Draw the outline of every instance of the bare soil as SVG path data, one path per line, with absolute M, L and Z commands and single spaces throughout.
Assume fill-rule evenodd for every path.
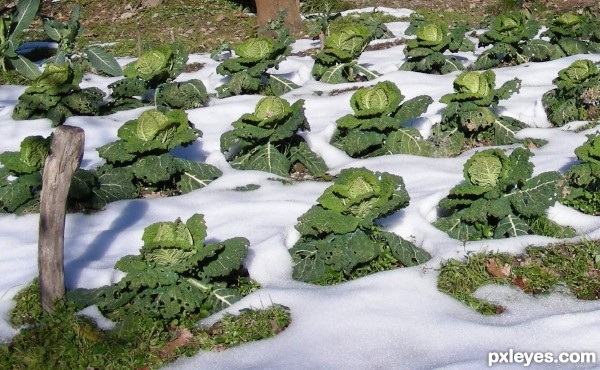
M 257 29 L 255 18 L 251 13 L 253 6 L 252 0 L 65 0 L 56 2 L 44 0 L 42 14 L 48 14 L 62 21 L 67 20 L 74 3 L 81 6 L 81 21 L 84 27 L 83 42 L 116 42 L 115 46 L 108 50 L 115 55 L 136 55 L 144 48 L 152 45 L 168 43 L 176 39 L 187 45 L 190 52 L 202 52 L 209 51 L 223 41 L 236 43 L 254 35 Z M 529 7 L 541 22 L 550 15 L 567 11 L 577 11 L 589 6 L 595 14 L 600 15 L 600 2 L 595 0 L 390 0 L 341 0 L 357 8 L 376 6 L 438 12 L 450 20 L 463 20 L 476 27 L 488 17 L 523 7 Z

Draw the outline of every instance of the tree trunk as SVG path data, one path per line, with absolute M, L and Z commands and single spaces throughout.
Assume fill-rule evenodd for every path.
M 295 35 L 300 35 L 303 31 L 304 25 L 300 16 L 298 0 L 255 0 L 255 2 L 257 13 L 257 22 L 260 27 L 266 27 L 269 20 L 275 20 L 279 19 L 280 11 L 286 11 L 285 24 L 290 30 L 291 33 Z
M 53 312 L 55 300 L 63 298 L 65 293 L 64 274 L 64 235 L 66 206 L 67 198 L 73 174 L 80 164 L 83 153 L 84 143 L 84 132 L 81 128 L 63 125 L 57 128 L 54 133 L 50 150 L 50 154 L 47 158 L 43 169 L 42 188 L 40 199 L 40 213 L 38 251 L 38 262 L 41 300 L 42 308 L 47 312 Z

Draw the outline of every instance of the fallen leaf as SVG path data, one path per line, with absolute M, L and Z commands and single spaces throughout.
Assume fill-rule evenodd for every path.
M 521 276 L 517 277 L 515 277 L 512 281 L 513 284 L 523 290 L 526 290 L 527 280 L 528 279 Z
M 165 345 L 159 352 L 159 358 L 166 358 L 170 357 L 174 355 L 176 350 L 181 347 L 186 345 L 193 337 L 193 334 L 186 328 L 181 328 L 177 333 L 177 337 L 173 340 Z
M 500 278 L 506 278 L 510 276 L 511 270 L 511 266 L 507 263 L 505 264 L 501 267 L 498 266 L 498 261 L 495 259 L 488 259 L 486 262 L 486 268 L 487 270 L 492 276 Z

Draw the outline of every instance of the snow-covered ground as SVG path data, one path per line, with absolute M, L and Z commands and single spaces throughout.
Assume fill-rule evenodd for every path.
M 365 52 L 358 62 L 384 74 L 378 80 L 356 84 L 327 85 L 316 81 L 309 76 L 313 61 L 310 57 L 289 56 L 278 71 L 303 87 L 283 96 L 291 102 L 303 98 L 311 131 L 304 134 L 311 148 L 323 157 L 333 174 L 344 168 L 363 167 L 402 175 L 411 198 L 409 207 L 383 220 L 383 226 L 432 253 L 433 259 L 425 265 L 383 272 L 337 286 L 319 287 L 291 280 L 292 259 L 287 251 L 299 237 L 294 228 L 298 217 L 310 208 L 329 183 L 305 181 L 286 186 L 267 173 L 233 170 L 219 151 L 219 138 L 241 114 L 251 112 L 261 96 L 242 96 L 211 100 L 208 106 L 187 111 L 189 118 L 205 135 L 190 147 L 175 150 L 181 156 L 212 164 L 223 170 L 223 175 L 207 187 L 179 197 L 122 201 L 110 204 L 102 211 L 91 215 L 69 214 L 66 221 L 65 260 L 67 288 L 85 287 L 90 288 L 112 283 L 120 276 L 112 267 L 122 255 L 139 253 L 143 229 L 153 222 L 186 219 L 195 213 L 205 214 L 209 241 L 241 236 L 251 240 L 250 253 L 245 263 L 251 275 L 263 287 L 226 310 L 232 314 L 245 307 L 261 308 L 276 303 L 291 308 L 292 324 L 276 337 L 216 353 L 202 353 L 169 366 L 174 369 L 471 369 L 487 368 L 489 352 L 513 351 L 518 352 L 594 352 L 600 356 L 600 301 L 580 301 L 566 293 L 558 291 L 546 297 L 532 297 L 510 287 L 483 287 L 476 294 L 507 307 L 506 313 L 486 318 L 436 289 L 437 268 L 444 259 L 463 257 L 467 251 L 500 251 L 518 253 L 529 245 L 547 245 L 556 239 L 534 236 L 463 243 L 453 239 L 429 224 L 436 219 L 436 205 L 462 179 L 462 166 L 473 151 L 451 159 L 433 159 L 402 154 L 362 160 L 353 159 L 328 143 L 338 118 L 351 112 L 349 101 L 352 91 L 330 96 L 326 92 L 355 85 L 368 86 L 384 79 L 395 82 L 407 99 L 425 93 L 435 101 L 415 124 L 426 136 L 446 105 L 437 102 L 442 95 L 453 91 L 452 83 L 457 74 L 437 76 L 397 70 L 404 60 L 401 45 L 389 49 Z M 550 143 L 534 151 L 535 173 L 553 170 L 563 171 L 576 161 L 574 151 L 594 129 L 575 134 L 576 122 L 560 128 L 551 128 L 540 101 L 543 93 L 553 88 L 552 79 L 576 59 L 600 60 L 600 55 L 580 55 L 550 62 L 525 64 L 515 67 L 496 69 L 497 86 L 516 76 L 523 81 L 520 92 L 498 106 L 503 114 L 519 119 L 531 126 L 519 135 L 546 139 Z M 0 339 L 7 341 L 18 332 L 7 322 L 13 296 L 37 275 L 37 240 L 38 214 L 22 216 L 0 215 Z M 25 86 L 0 86 L 0 151 L 15 151 L 23 138 L 33 134 L 47 136 L 52 132 L 49 120 L 12 121 L 11 112 Z M 85 129 L 86 139 L 83 167 L 93 168 L 101 163 L 95 148 L 117 138 L 117 129 L 127 120 L 137 118 L 143 108 L 102 117 L 71 117 L 66 123 Z M 582 238 L 600 238 L 600 217 L 588 216 L 558 204 L 551 208 L 548 215 L 560 224 L 573 226 Z M 200 78 L 211 92 L 224 81 L 214 70 L 218 64 L 205 54 L 190 55 L 190 62 L 206 63 L 202 70 L 181 75 L 178 79 Z M 113 79 L 89 75 L 83 85 L 105 88 Z M 600 365 L 600 357 L 595 365 L 553 364 L 530 365 L 535 368 L 588 368 Z M 300 40 L 294 44 L 294 52 L 317 46 L 316 41 Z M 387 25 L 400 38 L 408 23 L 398 22 Z M 238 193 L 236 187 L 256 183 L 260 189 Z M 461 54 L 468 64 L 475 60 L 479 52 Z M 387 10 L 396 14 L 410 14 L 407 10 Z M 205 320 L 208 324 L 220 318 L 216 315 Z

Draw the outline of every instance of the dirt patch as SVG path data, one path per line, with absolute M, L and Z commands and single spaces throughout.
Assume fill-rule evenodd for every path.
M 257 30 L 251 2 L 236 0 L 86 0 L 62 0 L 58 2 L 42 1 L 42 14 L 50 15 L 62 21 L 68 20 L 73 5 L 81 4 L 81 21 L 84 27 L 84 33 L 78 41 L 84 43 L 110 42 L 114 44 L 108 48 L 111 53 L 120 56 L 137 56 L 142 49 L 160 44 L 169 43 L 176 39 L 184 43 L 190 52 L 206 52 L 217 46 L 222 40 L 236 43 L 253 36 Z M 500 13 L 525 7 L 532 9 L 535 16 L 541 21 L 551 14 L 572 10 L 580 10 L 587 6 L 600 15 L 600 3 L 596 0 L 564 0 L 560 1 L 532 0 L 384 0 L 377 1 L 363 0 L 345 0 L 355 8 L 376 6 L 396 8 L 405 8 L 433 12 L 449 23 L 459 20 L 466 21 L 473 26 L 477 26 L 489 17 Z

